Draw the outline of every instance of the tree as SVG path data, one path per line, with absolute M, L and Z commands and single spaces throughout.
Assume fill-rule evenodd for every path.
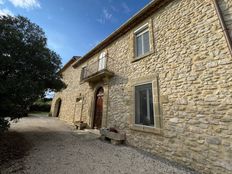
M 43 31 L 39 26 L 31 22 L 27 18 L 20 16 L 15 17 L 9 16 L 1 16 L 0 19 L 0 125 L 2 121 L 6 125 L 6 121 L 3 121 L 5 117 L 10 117 L 11 119 L 20 118 L 27 115 L 28 109 L 32 104 L 48 90 L 57 91 L 65 87 L 65 84 L 61 81 L 61 76 L 57 73 L 61 67 L 61 59 L 55 52 L 47 48 L 47 40 Z

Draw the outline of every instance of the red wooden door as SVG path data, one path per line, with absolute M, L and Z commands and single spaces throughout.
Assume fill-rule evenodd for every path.
M 100 129 L 101 127 L 102 120 L 103 106 L 103 95 L 104 93 L 103 88 L 99 88 L 96 94 L 95 108 L 94 117 L 93 128 Z

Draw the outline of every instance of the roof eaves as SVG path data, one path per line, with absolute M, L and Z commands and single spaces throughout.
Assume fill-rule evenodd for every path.
M 82 57 L 80 56 L 74 56 L 58 71 L 59 74 L 63 72 L 76 61 Z
M 153 0 L 149 3 L 137 13 L 134 15 L 129 19 L 115 31 L 111 34 L 105 39 L 101 42 L 95 47 L 86 54 L 73 65 L 74 69 L 75 68 L 80 64 L 87 60 L 92 56 L 97 53 L 101 50 L 108 46 L 108 45 L 127 32 L 132 28 L 136 26 L 137 24 L 145 19 L 155 12 L 154 11 L 158 9 L 162 6 L 168 2 L 173 1 L 171 0 Z

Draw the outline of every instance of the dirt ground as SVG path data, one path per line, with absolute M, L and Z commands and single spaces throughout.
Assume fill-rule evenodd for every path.
M 7 169 L 11 168 L 12 170 L 10 171 L 21 171 L 23 170 L 23 166 L 24 164 L 22 159 L 28 154 L 31 147 L 30 143 L 19 133 L 15 132 L 8 132 L 5 134 L 0 135 L 0 169 L 6 168 Z M 0 172 L 1 174 L 1 169 Z
M 14 144 L 24 144 L 20 152 L 17 157 L 10 158 L 10 160 L 6 161 L 4 165 L 0 165 L 0 173 L 3 174 L 13 173 L 20 174 L 97 174 L 175 174 L 193 174 L 194 172 L 188 169 L 175 164 L 168 161 L 148 154 L 128 146 L 114 146 L 107 142 L 100 141 L 97 135 L 84 131 L 77 131 L 63 122 L 55 118 L 41 116 L 32 116 L 21 119 L 18 123 L 13 124 L 10 131 L 19 137 Z

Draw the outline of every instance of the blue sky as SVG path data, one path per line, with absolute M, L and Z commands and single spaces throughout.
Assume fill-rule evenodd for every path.
M 146 5 L 151 0 L 0 0 L 0 15 L 6 14 L 26 16 L 33 22 L 42 27 L 45 32 L 48 39 L 48 47 L 56 51 L 61 57 L 63 63 L 66 63 L 72 56 L 77 55 L 83 56 L 85 54 L 92 48 L 102 40 L 106 38 L 110 34 L 128 19 Z

